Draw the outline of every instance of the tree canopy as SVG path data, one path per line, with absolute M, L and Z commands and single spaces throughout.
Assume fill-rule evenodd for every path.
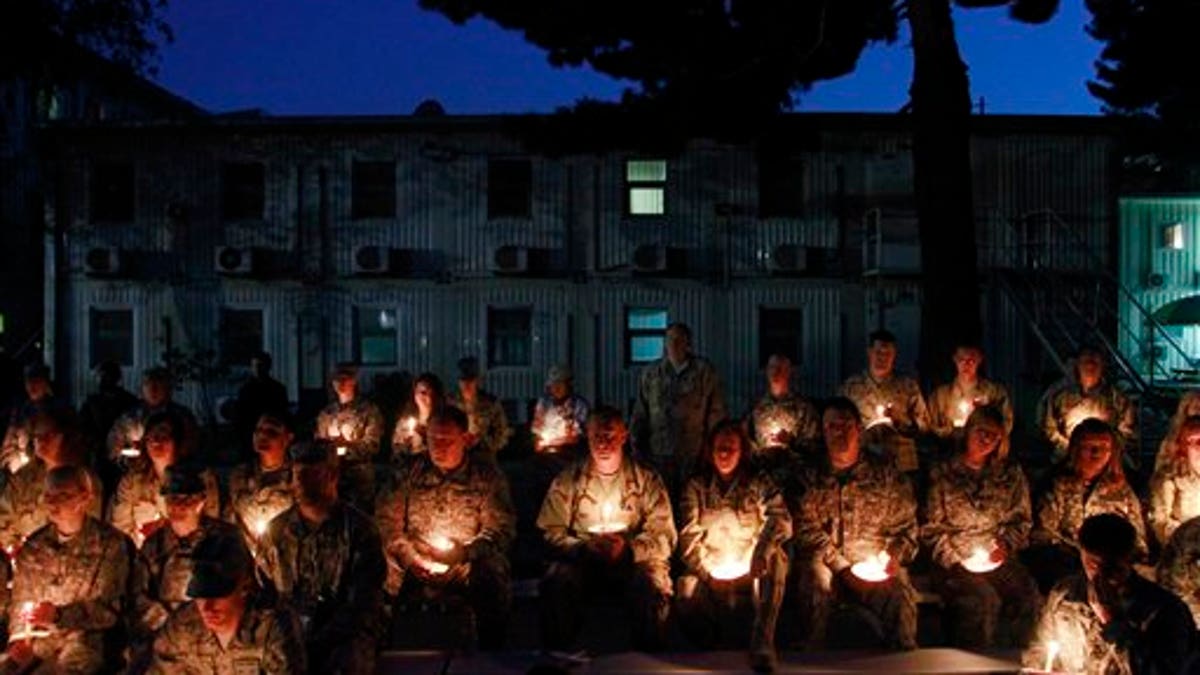
M 50 62 L 63 41 L 84 47 L 141 74 L 155 74 L 159 45 L 172 42 L 173 34 L 164 17 L 168 0 L 13 0 L 5 4 L 5 9 L 0 11 L 0 54 L 5 68 L 22 69 Z

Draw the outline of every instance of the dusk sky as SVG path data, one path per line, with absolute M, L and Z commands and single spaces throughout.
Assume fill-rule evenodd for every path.
M 347 3 L 324 0 L 175 0 L 167 16 L 176 33 L 176 42 L 163 48 L 158 81 L 167 88 L 213 111 L 260 107 L 273 114 L 409 114 L 420 100 L 437 97 L 451 114 L 548 111 L 584 96 L 613 100 L 625 84 L 584 69 L 552 69 L 541 50 L 524 42 L 521 34 L 480 19 L 458 27 L 439 14 L 419 9 L 415 0 L 356 0 Z M 1052 23 L 1035 27 L 1011 22 L 1004 9 L 959 11 L 956 16 L 960 45 L 970 69 L 973 98 L 985 97 L 987 113 L 1096 114 L 1100 106 L 1085 89 L 1101 46 L 1083 32 L 1088 16 L 1082 2 L 1065 2 Z M 912 62 L 905 34 L 896 44 L 868 49 L 854 75 L 820 84 L 800 97 L 798 111 L 895 111 L 906 102 Z

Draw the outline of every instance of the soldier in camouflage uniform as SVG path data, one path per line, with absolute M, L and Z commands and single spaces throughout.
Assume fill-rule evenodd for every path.
M 1180 426 L 1174 442 L 1169 446 L 1170 451 L 1157 465 L 1150 484 L 1149 521 L 1159 544 L 1165 544 L 1181 524 L 1200 515 L 1200 415 L 1187 418 Z
M 240 535 L 211 535 L 199 543 L 193 553 L 194 569 L 186 592 L 193 600 L 174 612 L 155 638 L 149 672 L 155 675 L 195 675 L 257 673 L 276 675 L 300 675 L 307 672 L 305 654 L 299 623 L 287 608 L 268 606 L 254 588 L 253 562 Z
M 1144 559 L 1147 554 L 1145 530 L 1140 502 L 1126 480 L 1122 469 L 1120 446 L 1115 432 L 1109 425 L 1097 419 L 1088 419 L 1078 425 L 1072 433 L 1068 459 L 1047 493 L 1040 500 L 1031 537 L 1034 547 L 1031 551 L 1030 565 L 1043 589 L 1078 569 L 1078 530 L 1086 517 L 1103 513 L 1116 513 L 1135 527 L 1137 559 Z
M 341 363 L 336 368 L 330 380 L 337 399 L 322 410 L 317 419 L 314 439 L 330 441 L 335 447 L 340 463 L 339 495 L 368 514 L 374 509 L 375 487 L 375 474 L 374 461 L 379 452 L 383 430 L 383 417 L 377 406 L 359 395 L 358 370 L 353 364 Z
M 1156 469 L 1169 460 L 1178 453 L 1179 434 L 1181 427 L 1188 418 L 1194 416 L 1200 416 L 1200 389 L 1192 389 L 1185 392 L 1180 399 L 1174 412 L 1168 424 L 1168 430 L 1160 444 L 1156 458 L 1155 467 Z
M 44 499 L 50 524 L 30 536 L 18 555 L 9 612 L 9 659 L 24 667 L 37 663 L 36 672 L 94 673 L 121 660 L 112 639 L 128 604 L 135 553 L 131 542 L 119 532 L 86 513 L 94 498 L 92 481 L 81 467 L 57 467 L 47 474 Z
M 692 353 L 692 331 L 686 324 L 674 323 L 667 328 L 664 344 L 664 356 L 643 369 L 639 377 L 638 392 L 631 424 L 632 441 L 637 455 L 657 468 L 672 495 L 677 495 L 700 457 L 705 436 L 727 415 L 721 384 L 715 368 L 708 360 Z
M 252 463 L 234 467 L 228 479 L 228 506 L 225 519 L 237 525 L 245 537 L 247 546 L 253 549 L 259 537 L 266 531 L 267 524 L 275 517 L 293 505 L 292 481 L 293 467 L 288 451 L 294 439 L 290 421 L 283 413 L 264 413 L 255 426 L 252 443 L 256 458 Z
M 33 424 L 36 417 L 42 412 L 65 406 L 54 397 L 51 388 L 49 369 L 41 362 L 27 365 L 24 371 L 24 384 L 28 399 L 21 405 L 12 411 L 0 448 L 0 466 L 10 474 L 15 473 L 33 458 Z
M 824 465 L 807 469 L 802 480 L 805 488 L 800 504 L 800 516 L 794 520 L 797 564 L 794 569 L 802 630 L 809 646 L 820 647 L 825 641 L 846 642 L 847 635 L 826 635 L 831 613 L 835 605 L 869 613 L 871 622 L 879 624 L 880 638 L 892 647 L 911 649 L 916 647 L 917 597 L 903 566 L 911 561 L 917 552 L 916 504 L 910 482 L 888 462 L 872 460 L 862 453 L 859 440 L 863 427 L 855 402 L 840 397 L 829 400 L 822 417 L 827 459 Z M 868 583 L 854 573 L 853 564 L 885 558 L 886 580 Z
M 1138 575 L 1132 566 L 1137 531 L 1116 514 L 1102 514 L 1085 519 L 1079 533 L 1083 573 L 1070 576 L 1058 584 L 1050 594 L 1043 609 L 1034 640 L 1022 657 L 1023 665 L 1030 670 L 1097 675 L 1131 675 L 1145 673 L 1173 673 L 1194 672 L 1186 667 L 1196 645 L 1195 624 L 1186 606 L 1169 592 Z
M 426 452 L 427 446 L 425 437 L 430 416 L 447 403 L 444 387 L 440 378 L 435 374 L 427 372 L 421 374 L 414 380 L 409 400 L 398 412 L 391 443 L 392 461 L 397 467 L 402 466 L 415 455 Z
M 1000 384 L 979 376 L 978 370 L 984 359 L 982 349 L 976 345 L 962 344 L 955 349 L 953 360 L 957 373 L 955 381 L 935 388 L 929 399 L 930 425 L 933 433 L 942 438 L 961 437 L 958 432 L 962 430 L 969 416 L 975 409 L 986 406 L 996 407 L 1003 415 L 1005 437 L 1012 433 L 1013 426 L 1013 411 L 1007 390 Z
M 109 472 L 102 471 L 106 486 L 115 486 L 120 474 L 144 456 L 143 438 L 146 432 L 146 421 L 156 413 L 169 413 L 182 422 L 182 441 L 179 451 L 186 456 L 195 452 L 199 437 L 199 427 L 193 414 L 184 406 L 173 401 L 173 380 L 168 370 L 160 367 L 146 369 L 141 382 L 141 399 L 137 405 L 120 416 L 108 431 L 107 443 Z
M 722 422 L 711 434 L 703 468 L 685 487 L 681 500 L 682 527 L 679 537 L 680 556 L 687 570 L 676 580 L 676 606 L 681 625 L 697 645 L 709 649 L 715 648 L 723 605 L 748 589 L 755 609 L 750 639 L 752 666 L 757 670 L 772 670 L 776 662 L 774 636 L 788 571 L 788 557 L 785 546 L 792 536 L 791 517 L 782 495 L 769 477 L 756 471 L 750 459 L 750 442 L 737 422 Z
M 1134 449 L 1136 441 L 1136 428 L 1134 407 L 1126 396 L 1105 378 L 1106 365 L 1102 353 L 1094 347 L 1084 346 L 1079 351 L 1075 359 L 1072 376 L 1065 378 L 1048 389 L 1038 404 L 1038 415 L 1044 436 L 1052 447 L 1052 462 L 1057 463 L 1065 457 L 1073 429 L 1085 419 L 1096 418 L 1108 423 L 1116 430 L 1124 447 Z
M 321 441 L 297 446 L 294 459 L 296 463 L 296 504 L 273 520 L 258 547 L 257 564 L 264 587 L 272 589 L 281 602 L 299 617 L 308 651 L 308 661 L 313 672 L 372 675 L 375 671 L 375 653 L 381 632 L 382 600 L 386 569 L 379 532 L 370 517 L 338 498 L 336 458 L 333 447 Z
M 1035 581 L 1016 556 L 1026 545 L 1032 521 L 1028 483 L 1019 465 L 1008 460 L 1004 414 L 999 408 L 988 406 L 975 409 L 966 422 L 960 453 L 934 466 L 931 474 L 922 539 L 932 553 L 934 583 L 948 610 L 946 625 L 953 645 L 971 649 L 994 647 L 999 626 L 1007 628 L 1011 644 L 1022 647 L 1027 641 L 1037 616 L 1039 595 Z
M 112 502 L 109 518 L 111 524 L 131 538 L 138 547 L 157 529 L 166 523 L 166 504 L 161 490 L 168 466 L 181 463 L 194 464 L 194 460 L 185 457 L 181 451 L 185 444 L 186 422 L 170 411 L 152 414 L 146 421 L 146 431 L 144 439 L 145 455 L 136 459 L 126 474 L 121 478 Z M 203 470 L 202 477 L 206 484 L 205 514 L 213 518 L 219 518 L 221 513 L 219 487 L 215 475 L 209 470 Z
M 573 374 L 568 366 L 559 364 L 550 368 L 545 384 L 547 394 L 538 399 L 530 426 L 530 431 L 534 438 L 534 451 L 540 454 L 551 454 L 573 459 L 584 441 L 586 420 L 589 412 L 589 404 L 585 399 L 572 391 Z
M 510 569 L 506 555 L 516 532 L 516 518 L 506 478 L 487 454 L 467 449 L 470 438 L 466 414 L 449 405 L 432 415 L 429 426 L 429 452 L 419 456 L 399 478 L 397 488 L 381 501 L 376 515 L 388 564 L 387 592 L 409 598 L 452 593 L 465 596 L 475 615 L 480 648 L 497 650 L 503 644 L 511 602 Z
M 1194 619 L 1200 621 L 1200 541 L 1200 518 L 1195 518 L 1185 522 L 1176 529 L 1161 550 L 1156 570 L 1156 579 L 1158 583 L 1178 596 L 1189 607 Z
M 85 466 L 85 450 L 78 432 L 77 420 L 72 410 L 63 406 L 40 412 L 32 421 L 34 459 L 19 470 L 0 485 L 0 546 L 12 557 L 27 537 L 47 523 L 46 507 L 42 500 L 47 472 L 59 466 Z M 89 515 L 100 519 L 102 510 L 99 479 L 92 471 L 86 470 L 93 483 Z
M 491 393 L 483 390 L 480 385 L 482 379 L 478 360 L 474 357 L 464 357 L 458 361 L 459 374 L 457 391 L 451 402 L 468 416 L 470 433 L 477 439 L 476 448 L 493 458 L 505 447 L 512 433 L 503 406 Z
M 542 645 L 550 649 L 566 649 L 574 639 L 582 625 L 581 606 L 591 596 L 624 590 L 636 649 L 648 650 L 662 648 L 673 587 L 669 575 L 670 558 L 677 539 L 669 496 L 659 475 L 651 468 L 625 456 L 624 446 L 629 434 L 619 412 L 605 405 L 593 409 L 586 426 L 590 455 L 567 468 L 552 482 L 536 522 L 543 534 L 551 562 L 540 586 Z
M 153 633 L 165 623 L 170 614 L 189 600 L 186 592 L 192 575 L 192 553 L 200 541 L 213 534 L 235 535 L 239 532 L 234 526 L 204 514 L 208 487 L 200 471 L 195 466 L 175 465 L 167 468 L 161 491 L 164 499 L 167 523 L 148 537 L 140 551 L 140 568 L 137 576 L 134 639 L 148 642 Z
M 894 369 L 897 352 L 895 336 L 885 329 L 871 333 L 869 340 L 867 370 L 846 380 L 839 393 L 855 403 L 867 429 L 861 441 L 865 447 L 878 447 L 902 472 L 911 473 L 919 469 L 917 442 L 919 436 L 929 431 L 930 423 L 927 407 L 916 380 L 895 374 Z
M 821 442 L 819 413 L 811 401 L 791 391 L 792 363 L 786 356 L 775 354 L 769 357 L 766 367 L 768 391 L 754 406 L 747 418 L 755 454 L 767 454 L 776 449 L 785 448 L 797 451 L 804 457 L 809 458 L 819 451 Z

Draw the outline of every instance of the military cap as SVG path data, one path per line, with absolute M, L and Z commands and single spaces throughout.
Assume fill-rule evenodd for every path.
M 199 467 L 192 465 L 176 464 L 166 468 L 164 480 L 160 488 L 160 495 L 191 495 L 204 494 L 207 489 Z
M 35 362 L 26 365 L 23 372 L 25 380 L 40 379 L 50 380 L 50 370 L 47 365 L 41 362 Z
M 481 368 L 478 358 L 471 356 L 466 356 L 458 360 L 457 365 L 459 373 L 459 380 L 470 380 L 479 379 L 481 372 Z
M 338 362 L 333 369 L 332 377 L 333 379 L 344 378 L 357 378 L 359 371 L 358 365 L 352 362 Z
M 154 366 L 144 370 L 142 377 L 143 381 L 154 381 L 166 383 L 170 383 L 172 379 L 170 371 L 166 367 L 160 366 Z
M 570 367 L 565 364 L 555 364 L 549 368 L 546 380 L 546 384 L 550 384 L 558 382 L 570 382 L 573 378 L 573 373 Z
M 187 589 L 188 596 L 192 598 L 219 598 L 231 595 L 252 575 L 253 569 L 252 557 L 240 535 L 222 532 L 209 534 L 198 543 L 192 554 L 193 566 L 192 576 Z

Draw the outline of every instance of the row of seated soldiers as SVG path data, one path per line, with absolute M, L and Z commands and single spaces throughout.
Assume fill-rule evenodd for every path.
M 1196 602 L 1196 521 L 1183 525 L 1168 544 L 1158 578 L 1178 597 L 1131 571 L 1143 547 L 1136 501 L 1125 500 L 1119 434 L 1101 420 L 1086 420 L 1071 433 L 1066 463 L 1034 520 L 1025 473 L 1008 458 L 1004 413 L 987 405 L 970 413 L 958 452 L 933 468 L 919 525 L 917 496 L 893 459 L 864 447 L 864 423 L 854 402 L 835 397 L 821 413 L 824 452 L 819 462 L 795 462 L 790 450 L 758 453 L 737 420 L 719 423 L 708 436 L 698 469 L 673 501 L 658 470 L 625 454 L 629 432 L 619 410 L 599 405 L 585 422 L 588 456 L 566 462 L 549 486 L 536 521 L 545 541 L 547 568 L 540 584 L 541 630 L 546 648 L 571 648 L 593 598 L 624 593 L 636 648 L 661 649 L 672 610 L 682 630 L 702 647 L 716 642 L 726 609 L 744 600 L 754 607 L 749 639 L 753 667 L 774 668 L 776 624 L 788 594 L 796 621 L 785 638 L 807 649 L 841 641 L 855 618 L 896 649 L 916 647 L 917 597 L 906 571 L 923 544 L 933 560 L 931 576 L 945 603 L 951 642 L 972 648 L 1004 643 L 1028 647 L 1028 663 L 1073 672 L 1176 672 L 1191 655 L 1195 626 L 1187 604 Z M 130 459 L 105 523 L 99 515 L 99 482 L 77 449 L 68 416 L 44 413 L 34 423 L 35 457 L 10 478 L 0 502 L 29 529 L 14 540 L 7 661 L 15 667 L 97 673 L 124 660 L 150 672 L 226 672 L 247 665 L 274 672 L 372 672 L 388 606 L 444 595 L 460 596 L 472 609 L 481 648 L 502 647 L 511 606 L 509 550 L 517 522 L 506 477 L 490 452 L 476 446 L 465 412 L 446 405 L 429 417 L 425 451 L 398 467 L 377 496 L 340 495 L 346 454 L 331 440 L 296 443 L 285 414 L 261 415 L 253 436 L 257 460 L 231 474 L 224 501 L 210 470 L 184 457 L 186 423 L 169 411 L 145 421 L 145 455 Z M 1200 418 L 1187 418 L 1181 436 L 1189 462 L 1200 464 Z M 132 492 L 143 495 L 131 510 L 133 524 L 118 530 L 118 505 Z M 1029 568 L 1038 567 L 1053 582 L 1045 602 Z M 156 508 L 154 519 L 140 521 L 137 507 Z M 349 502 L 375 505 L 373 516 Z

